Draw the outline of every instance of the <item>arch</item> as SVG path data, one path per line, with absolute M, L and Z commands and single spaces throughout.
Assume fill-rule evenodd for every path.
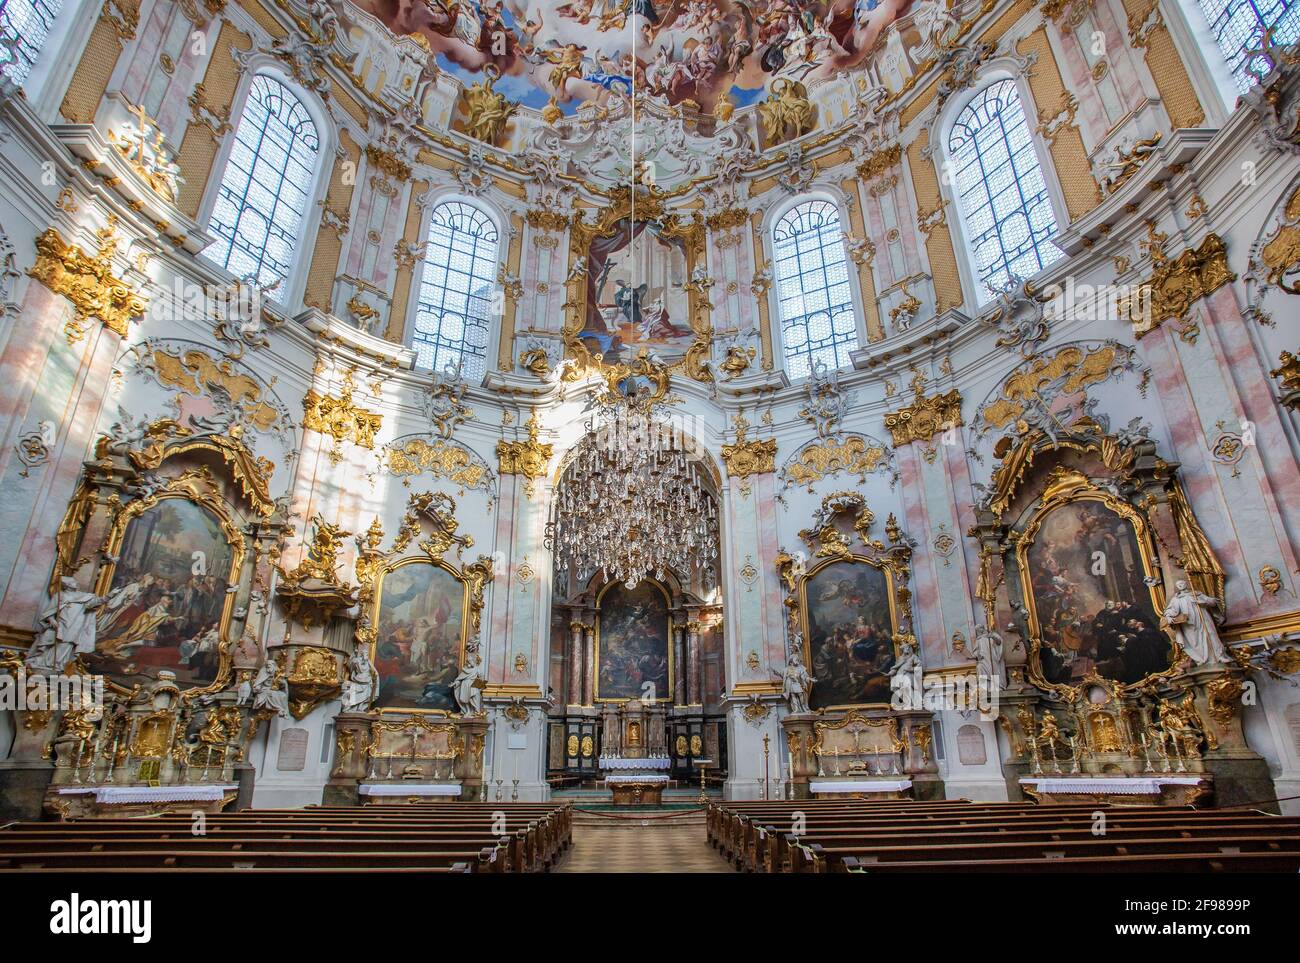
M 283 304 L 294 304 L 311 239 L 308 213 L 314 208 L 321 185 L 321 158 L 328 153 L 329 126 L 311 102 L 285 76 L 272 69 L 257 69 L 244 91 L 234 131 L 223 146 L 220 178 L 214 178 L 207 204 L 207 225 L 215 241 L 202 253 L 238 278 L 253 276 L 261 287 L 275 287 L 273 296 Z
M 803 195 L 775 214 L 766 233 L 770 247 L 776 315 L 786 369 L 791 379 L 809 377 L 814 361 L 821 360 L 836 369 L 850 365 L 849 353 L 860 344 L 861 330 L 845 239 L 841 206 L 827 195 Z
M 487 361 L 494 342 L 494 323 L 499 316 L 503 298 L 498 287 L 502 234 L 501 223 L 496 214 L 477 201 L 456 194 L 443 196 L 430 206 L 424 227 L 424 258 L 415 288 L 407 341 L 416 352 L 416 366 L 439 371 L 458 363 L 465 378 L 478 382 L 487 374 Z
M 959 215 L 968 269 L 975 288 L 976 304 L 985 304 L 1016 277 L 1026 281 L 1065 256 L 1051 242 L 1061 222 L 1057 200 L 1050 189 L 1045 166 L 1034 135 L 1021 86 L 1016 77 L 998 71 L 955 107 L 950 121 L 942 127 L 945 178 Z

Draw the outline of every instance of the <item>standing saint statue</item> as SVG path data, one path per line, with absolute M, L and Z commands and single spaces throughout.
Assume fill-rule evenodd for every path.
M 39 631 L 26 657 L 26 667 L 41 672 L 60 673 L 77 655 L 94 651 L 96 642 L 96 620 L 94 612 L 105 603 L 106 597 L 80 590 L 74 578 L 65 576 L 60 579 L 60 587 L 40 615 L 37 626 Z
M 1000 634 L 986 626 L 978 626 L 975 635 L 974 655 L 977 673 L 984 678 L 995 680 L 999 686 L 1006 684 L 1006 673 L 1003 638 Z
M 809 702 L 812 685 L 816 680 L 811 676 L 801 660 L 798 650 L 802 642 L 801 638 L 796 637 L 796 644 L 791 647 L 788 661 L 783 673 L 783 694 L 789 705 L 790 714 L 806 714 L 811 711 Z
M 453 682 L 453 694 L 462 715 L 469 716 L 483 715 L 483 700 L 482 691 L 485 687 L 482 675 L 481 662 L 476 647 L 468 651 L 465 665 Z
M 366 711 L 375 698 L 378 680 L 376 669 L 370 659 L 367 650 L 362 646 L 357 646 L 348 660 L 348 676 L 343 686 L 342 700 L 344 712 Z
M 1165 609 L 1160 623 L 1161 627 L 1170 630 L 1185 654 L 1197 665 L 1228 663 L 1230 660 L 1208 609 L 1218 604 L 1217 599 L 1194 591 L 1185 580 L 1178 580 L 1175 584 L 1175 592 Z

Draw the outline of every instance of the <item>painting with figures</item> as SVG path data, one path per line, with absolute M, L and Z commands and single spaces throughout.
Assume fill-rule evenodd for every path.
M 1083 500 L 1062 505 L 1046 513 L 1027 551 L 1028 575 L 1042 644 L 1039 655 L 1043 677 L 1054 684 L 1076 684 L 1093 671 L 1102 676 L 1128 685 L 1169 667 L 1172 653 L 1170 639 L 1159 627 L 1151 592 L 1143 581 L 1145 570 L 1136 532 L 1131 523 L 1097 500 Z
M 688 278 L 686 253 L 682 239 L 662 237 L 654 224 L 622 222 L 613 235 L 593 239 L 588 254 L 587 318 L 580 336 L 589 352 L 611 362 L 630 360 L 642 347 L 671 360 L 681 357 L 696 339 L 688 321 L 689 295 L 685 287 Z
M 885 703 L 891 699 L 888 673 L 895 662 L 889 579 L 883 570 L 863 561 L 835 560 L 814 570 L 804 583 L 810 670 L 814 680 L 811 708 Z
M 91 669 L 130 685 L 156 678 L 158 670 L 172 670 L 181 688 L 207 686 L 217 679 L 221 661 L 223 616 L 232 599 L 227 593 L 234 552 L 217 517 L 204 507 L 182 498 L 165 498 L 128 522 L 105 601 L 97 615 L 97 650 L 86 659 Z
M 672 697 L 669 655 L 670 621 L 667 596 L 655 583 L 644 579 L 637 587 L 628 590 L 622 583 L 615 583 L 602 594 L 599 607 L 597 698 L 601 700 L 650 699 L 668 699 Z
M 379 677 L 378 709 L 439 710 L 453 712 L 457 709 L 452 690 L 461 664 L 465 599 L 465 585 L 450 571 L 433 563 L 419 562 L 399 566 L 384 574 L 379 588 L 373 660 Z

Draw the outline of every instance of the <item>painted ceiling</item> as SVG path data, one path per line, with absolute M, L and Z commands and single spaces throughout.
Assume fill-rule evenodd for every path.
M 725 96 L 738 108 L 756 101 L 777 77 L 806 83 L 861 68 L 889 26 L 915 8 L 934 5 L 913 0 L 575 0 L 562 4 L 539 0 L 354 0 L 357 6 L 379 18 L 396 36 L 421 36 L 437 56 L 439 67 L 471 83 L 499 72 L 496 89 L 527 106 L 541 109 L 551 100 L 568 114 L 584 103 L 604 103 L 613 92 L 648 91 L 674 105 L 690 99 L 708 113 Z

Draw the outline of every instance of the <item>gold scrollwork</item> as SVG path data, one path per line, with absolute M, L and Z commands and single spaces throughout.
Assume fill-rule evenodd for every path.
M 721 446 L 721 454 L 727 469 L 728 476 L 744 479 L 756 474 L 774 473 L 775 469 L 775 461 L 777 450 L 777 443 L 775 439 L 758 440 L 748 440 L 749 422 L 741 415 L 737 415 L 734 423 L 736 431 L 735 443 Z
M 49 228 L 36 238 L 37 258 L 27 273 L 54 292 L 67 298 L 76 310 L 64 329 L 68 342 L 75 345 L 84 337 L 91 319 L 97 318 L 108 328 L 123 337 L 127 336 L 129 321 L 146 313 L 148 302 L 114 274 L 113 259 L 117 254 L 116 219 L 111 219 L 107 227 L 97 231 L 100 245 L 96 255 L 88 255 L 77 245 L 67 243 L 55 228 Z
M 885 424 L 891 433 L 894 446 L 900 448 L 914 441 L 928 441 L 937 433 L 961 426 L 961 395 L 956 388 L 944 394 L 928 397 L 918 391 L 916 401 L 911 405 L 885 415 Z

